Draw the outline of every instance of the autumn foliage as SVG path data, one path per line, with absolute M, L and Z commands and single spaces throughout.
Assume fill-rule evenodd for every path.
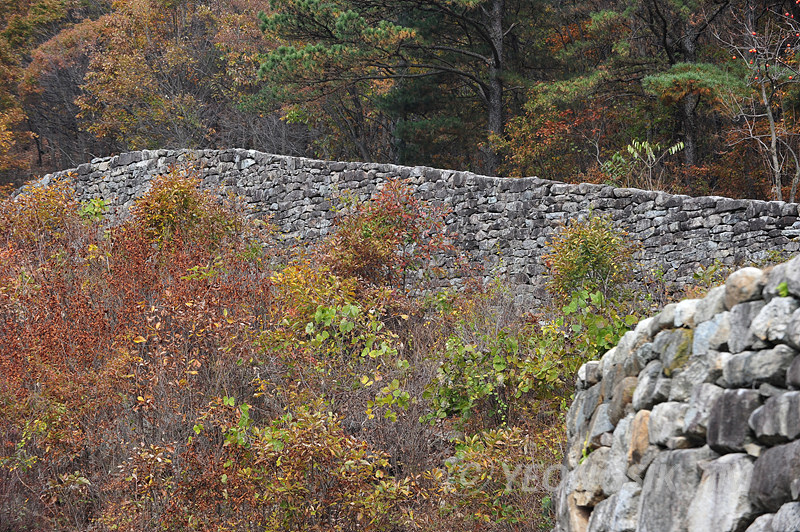
M 440 211 L 415 199 L 403 182 L 387 182 L 371 201 L 343 209 L 332 237 L 314 246 L 288 248 L 277 245 L 268 222 L 246 218 L 238 205 L 221 201 L 190 174 L 177 171 L 157 180 L 122 223 L 110 225 L 103 217 L 103 201 L 76 202 L 68 181 L 32 186 L 0 203 L 0 522 L 3 530 L 495 530 L 549 526 L 550 505 L 543 471 L 558 462 L 562 437 L 557 409 L 572 380 L 551 371 L 556 357 L 538 350 L 534 330 L 512 313 L 501 289 L 474 284 L 459 293 L 434 282 L 442 272 L 428 264 L 429 252 L 448 249 Z M 477 397 L 465 409 L 447 406 L 454 394 L 476 394 L 470 387 L 453 390 L 447 372 L 477 370 L 475 385 L 505 379 L 509 386 Z M 457 368 L 451 358 L 454 337 L 482 362 L 480 368 Z

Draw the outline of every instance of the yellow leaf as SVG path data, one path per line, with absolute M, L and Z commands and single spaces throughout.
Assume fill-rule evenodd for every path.
M 137 337 L 133 339 L 134 343 L 142 343 L 146 342 L 146 340 L 145 338 L 141 336 L 137 336 Z

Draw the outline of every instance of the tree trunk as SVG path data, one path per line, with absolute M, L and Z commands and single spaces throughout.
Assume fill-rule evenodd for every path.
M 488 27 L 492 48 L 492 54 L 489 66 L 489 90 L 487 96 L 488 126 L 488 132 L 490 136 L 502 136 L 504 132 L 504 105 L 503 98 L 504 92 L 502 76 L 504 64 L 504 33 L 503 22 L 505 10 L 505 0 L 492 0 L 490 8 L 490 19 Z M 485 157 L 485 172 L 489 175 L 495 175 L 499 164 L 499 158 L 497 153 L 488 143 L 484 149 Z
M 765 84 L 763 81 L 760 85 L 762 98 L 769 124 L 770 130 L 770 155 L 773 178 L 774 200 L 782 201 L 782 191 L 781 166 L 778 158 L 777 135 L 776 126 L 770 103 L 770 99 L 767 94 Z
M 697 128 L 695 111 L 699 98 L 698 94 L 689 94 L 684 98 L 681 106 L 684 134 L 684 148 L 683 152 L 684 158 L 684 163 L 687 168 L 695 165 L 697 160 L 697 145 L 696 138 Z

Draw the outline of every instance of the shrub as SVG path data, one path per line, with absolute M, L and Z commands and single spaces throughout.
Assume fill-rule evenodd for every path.
M 137 227 L 149 241 L 162 245 L 172 240 L 176 235 L 195 236 L 200 232 L 212 241 L 217 241 L 242 229 L 243 221 L 233 210 L 222 207 L 214 196 L 200 190 L 201 179 L 187 171 L 174 171 L 156 179 L 147 194 L 137 201 L 131 209 L 131 214 Z
M 550 242 L 550 252 L 542 257 L 549 270 L 550 279 L 548 285 L 549 290 L 561 301 L 568 301 L 573 293 L 580 290 L 591 292 L 600 291 L 606 298 L 619 296 L 626 283 L 632 280 L 635 273 L 634 255 L 642 246 L 629 238 L 628 234 L 615 228 L 610 217 L 591 214 L 587 219 L 572 221 L 560 229 Z
M 424 203 L 413 196 L 411 189 L 400 180 L 392 180 L 387 182 L 370 202 L 356 204 L 346 216 L 339 217 L 335 232 L 326 245 L 328 262 L 336 273 L 345 277 L 357 277 L 366 283 L 377 286 L 386 285 L 398 288 L 406 288 L 408 274 L 419 270 L 430 261 L 433 252 L 449 249 L 444 233 L 444 210 Z

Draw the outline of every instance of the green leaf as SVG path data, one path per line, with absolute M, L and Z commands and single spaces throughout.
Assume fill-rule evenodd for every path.
M 782 282 L 777 286 L 777 290 L 780 297 L 788 297 L 789 293 L 788 285 L 786 281 Z

